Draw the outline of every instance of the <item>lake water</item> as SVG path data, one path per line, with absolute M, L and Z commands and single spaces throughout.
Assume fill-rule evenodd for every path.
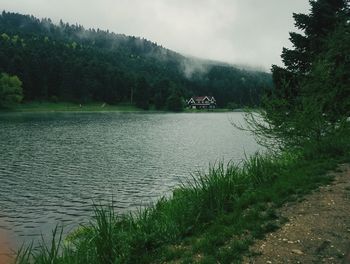
M 239 131 L 231 125 L 231 121 L 238 122 L 243 120 L 241 113 L 151 114 L 127 113 L 13 113 L 0 115 L 0 232 L 7 232 L 17 246 L 23 242 L 40 239 L 41 233 L 48 235 L 57 224 L 63 225 L 67 233 L 81 223 L 89 222 L 92 211 L 92 203 L 109 203 L 113 200 L 117 212 L 122 213 L 146 205 L 164 195 L 168 195 L 173 188 L 190 178 L 190 174 L 199 170 L 204 171 L 208 169 L 209 163 L 213 164 L 219 161 L 237 161 L 259 149 L 255 141 L 247 132 Z

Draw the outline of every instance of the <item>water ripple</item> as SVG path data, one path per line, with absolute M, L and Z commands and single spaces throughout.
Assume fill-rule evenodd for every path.
M 0 114 L 0 228 L 12 231 L 16 237 L 18 245 L 33 239 L 40 240 L 41 234 L 49 235 L 57 224 L 62 224 L 70 230 L 82 223 L 87 223 L 93 213 L 93 204 L 112 204 L 118 213 L 137 209 L 153 202 L 161 196 L 168 194 L 171 189 L 190 178 L 190 173 L 208 167 L 209 162 L 214 163 L 220 160 L 240 160 L 246 154 L 256 151 L 258 147 L 253 139 L 245 132 L 236 130 L 232 127 L 229 120 L 243 121 L 240 113 L 226 114 L 130 114 L 108 113 L 59 114 L 55 113 L 45 114 L 16 114 Z

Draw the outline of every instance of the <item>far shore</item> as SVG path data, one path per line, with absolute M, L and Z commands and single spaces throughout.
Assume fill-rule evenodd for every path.
M 0 113 L 19 112 L 133 112 L 156 113 L 166 113 L 171 111 L 163 110 L 156 110 L 152 105 L 149 110 L 144 110 L 135 106 L 131 104 L 123 103 L 115 105 L 112 105 L 101 102 L 97 102 L 84 104 L 80 104 L 67 102 L 25 102 L 17 105 L 11 108 L 5 109 L 0 109 Z M 181 113 L 200 113 L 223 112 L 240 112 L 245 111 L 242 109 L 232 109 L 220 108 L 209 110 L 189 109 L 185 108 Z
M 98 102 L 83 104 L 74 103 L 66 102 L 25 102 L 12 107 L 7 109 L 4 109 L 3 112 L 100 112 L 107 111 L 130 112 L 143 112 L 146 110 L 141 109 L 129 104 L 110 105 L 102 102 Z

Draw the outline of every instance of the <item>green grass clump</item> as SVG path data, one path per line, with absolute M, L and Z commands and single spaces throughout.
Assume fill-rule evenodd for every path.
M 83 226 L 71 234 L 61 244 L 61 237 L 55 229 L 51 246 L 43 244 L 38 248 L 21 248 L 16 263 L 104 263 L 231 263 L 240 262 L 243 255 L 248 253 L 249 247 L 253 241 L 278 228 L 284 220 L 278 216 L 276 209 L 286 202 L 298 199 L 321 184 L 329 183 L 333 178 L 326 172 L 335 168 L 338 163 L 349 159 L 349 137 L 344 134 L 340 134 L 313 145 L 307 146 L 302 150 L 292 150 L 277 154 L 257 154 L 245 159 L 242 164 L 220 164 L 210 168 L 207 174 L 198 174 L 175 190 L 170 198 L 162 198 L 152 206 L 132 214 L 118 215 L 110 208 L 95 206 L 95 216 L 89 225 Z
M 138 108 L 133 105 L 125 103 L 115 104 L 117 105 L 112 105 L 101 102 L 95 102 L 83 104 L 66 102 L 52 102 L 44 101 L 42 102 L 36 101 L 32 102 L 28 102 L 20 104 L 6 110 L 6 111 L 25 112 L 102 112 L 106 111 L 129 112 L 134 112 L 145 111 Z

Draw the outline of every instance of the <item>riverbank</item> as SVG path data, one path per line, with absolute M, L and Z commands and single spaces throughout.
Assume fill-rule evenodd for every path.
M 249 248 L 256 240 L 262 239 L 267 233 L 279 229 L 286 221 L 278 215 L 278 209 L 288 202 L 297 201 L 318 187 L 332 182 L 334 175 L 326 173 L 336 168 L 337 164 L 350 161 L 350 144 L 347 132 L 323 140 L 317 144 L 310 145 L 301 150 L 288 151 L 280 154 L 255 155 L 247 159 L 240 165 L 230 164 L 226 167 L 222 164 L 210 169 L 208 174 L 195 176 L 194 180 L 174 190 L 172 197 L 159 200 L 155 205 L 145 209 L 136 214 L 119 216 L 108 208 L 96 207 L 94 220 L 91 225 L 80 228 L 65 239 L 64 244 L 57 234 L 51 246 L 21 252 L 19 260 L 26 260 L 29 252 L 37 258 L 46 260 L 37 263 L 49 263 L 57 261 L 61 263 L 94 263 L 222 263 L 242 262 L 244 255 L 251 254 Z M 33 263 L 28 260 L 20 263 Z M 48 252 L 56 252 L 53 256 Z M 62 255 L 57 254 L 62 250 Z

